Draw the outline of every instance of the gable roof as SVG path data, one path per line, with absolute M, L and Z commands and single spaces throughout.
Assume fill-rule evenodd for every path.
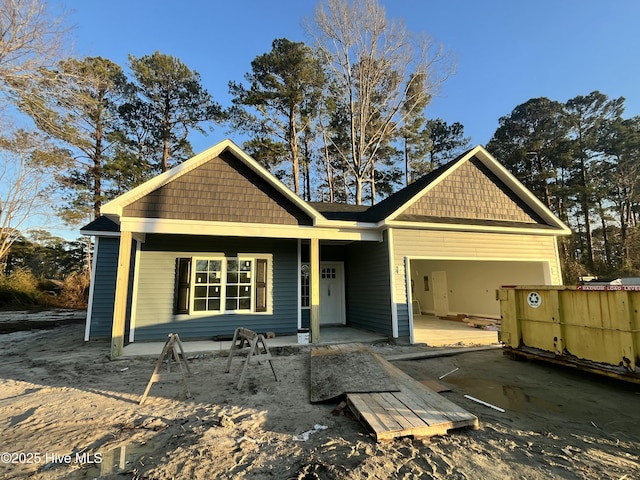
M 393 222 L 436 223 L 477 225 L 551 229 L 567 235 L 571 230 L 562 222 L 514 176 L 488 152 L 481 145 L 473 148 L 371 207 L 358 218 L 359 221 L 385 223 Z
M 190 176 L 195 179 L 199 176 L 192 172 L 200 167 L 217 158 L 232 156 L 236 160 L 246 167 L 245 171 L 254 176 L 253 182 L 258 180 L 265 183 L 268 188 L 282 198 L 281 204 L 289 204 L 284 206 L 285 210 L 293 208 L 301 212 L 315 222 L 323 218 L 318 212 L 296 195 L 256 161 L 240 149 L 235 143 L 227 139 L 206 150 L 184 162 L 138 186 L 126 193 L 104 204 L 101 209 L 101 214 L 114 218 L 131 215 L 140 216 L 161 217 L 165 210 L 172 207 L 172 199 L 161 199 L 163 205 L 148 200 L 155 195 L 159 200 L 163 195 L 158 193 L 167 188 L 170 183 L 179 184 L 181 180 Z M 189 194 L 188 186 L 182 186 L 184 193 Z M 177 201 L 184 203 L 184 198 L 178 196 Z M 249 179 L 247 184 L 253 180 Z
M 219 189 L 206 189 L 207 182 L 198 177 L 216 178 L 217 173 L 209 170 L 208 163 L 215 159 L 235 165 L 239 175 L 245 175 L 245 185 L 252 185 L 263 194 L 264 199 L 254 199 L 245 206 L 244 211 L 257 210 L 252 218 L 234 217 L 234 213 L 218 218 L 217 205 L 209 205 L 208 215 L 188 213 L 196 220 L 233 222 L 279 223 L 278 219 L 268 220 L 261 211 L 266 203 L 277 197 L 278 207 L 298 218 L 308 219 L 298 225 L 335 226 L 349 222 L 351 228 L 378 228 L 387 225 L 413 228 L 442 228 L 446 225 L 498 228 L 514 228 L 568 234 L 571 230 L 562 222 L 520 182 L 480 145 L 469 150 L 373 206 L 354 205 L 335 203 L 305 202 L 251 157 L 230 140 L 225 140 L 103 205 L 100 212 L 116 222 L 122 217 L 171 218 L 171 210 L 189 210 L 190 203 L 180 196 L 198 198 L 198 194 L 220 196 Z M 205 186 L 199 193 L 189 192 L 189 185 L 179 185 L 189 179 L 197 179 Z M 100 226 L 112 231 L 115 227 L 91 223 L 82 229 L 86 235 L 89 230 L 99 232 Z M 236 207 L 248 201 L 245 192 L 235 201 Z M 234 185 L 223 186 L 227 196 L 233 196 Z M 169 183 L 176 191 L 167 192 Z M 172 198 L 183 206 L 174 206 Z M 202 203 L 212 202 L 208 196 Z
M 421 196 L 427 187 L 434 181 L 441 176 L 469 152 L 467 152 L 439 167 L 431 172 L 420 177 L 417 180 L 372 206 L 360 217 L 360 221 L 366 221 L 379 222 L 388 219 L 404 205 L 412 199 Z

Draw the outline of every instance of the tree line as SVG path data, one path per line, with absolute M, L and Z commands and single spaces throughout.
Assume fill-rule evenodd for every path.
M 579 95 L 563 103 L 545 98 L 533 98 L 515 108 L 510 114 L 499 119 L 499 126 L 488 145 L 488 150 L 513 173 L 549 208 L 573 230 L 573 236 L 560 240 L 560 249 L 563 261 L 566 281 L 575 282 L 580 276 L 597 274 L 615 276 L 639 275 L 640 269 L 640 233 L 638 221 L 640 217 L 640 116 L 623 118 L 625 98 L 610 98 L 604 93 L 594 91 L 586 95 Z
M 461 125 L 426 119 L 424 110 L 439 84 L 449 73 L 449 63 L 441 47 L 430 40 L 409 33 L 401 22 L 390 21 L 376 0 L 328 0 L 319 4 L 307 28 L 316 43 L 311 45 L 282 38 L 274 40 L 270 51 L 256 57 L 244 79 L 228 82 L 233 104 L 224 109 L 205 89 L 200 75 L 175 57 L 157 52 L 137 58 L 131 55 L 125 67 L 103 57 L 67 58 L 44 65 L 32 65 L 27 75 L 5 75 L 1 81 L 12 103 L 35 123 L 37 134 L 48 138 L 47 149 L 36 154 L 57 160 L 56 185 L 64 194 L 62 214 L 68 222 L 81 222 L 98 215 L 102 203 L 193 155 L 188 134 L 223 126 L 248 138 L 244 147 L 306 200 L 319 199 L 315 192 L 324 191 L 328 200 L 359 203 L 375 200 L 437 164 L 439 156 L 468 145 Z M 4 1 L 8 5 L 39 6 L 39 0 Z
M 104 57 L 79 57 L 64 54 L 70 33 L 63 16 L 57 16 L 43 0 L 0 0 L 0 25 L 4 33 L 0 45 L 0 97 L 3 113 L 19 111 L 36 127 L 28 131 L 7 127 L 0 141 L 5 168 L 2 180 L 5 185 L 21 185 L 3 199 L 0 241 L 0 259 L 6 257 L 25 220 L 43 212 L 43 205 L 55 205 L 56 214 L 70 225 L 80 225 L 98 217 L 101 204 L 194 155 L 189 134 L 222 127 L 245 137 L 244 148 L 304 199 L 373 204 L 378 199 L 436 167 L 442 159 L 469 146 L 461 124 L 426 118 L 425 108 L 453 67 L 447 53 L 430 38 L 407 31 L 402 22 L 389 20 L 377 0 L 321 0 L 306 27 L 313 44 L 276 38 L 269 51 L 254 58 L 244 79 L 228 81 L 232 104 L 223 108 L 204 87 L 200 75 L 177 58 L 157 51 L 140 57 L 130 55 L 124 67 Z

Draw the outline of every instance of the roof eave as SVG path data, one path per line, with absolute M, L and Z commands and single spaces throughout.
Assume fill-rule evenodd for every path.
M 84 236 L 105 237 L 120 237 L 121 233 L 119 232 L 100 231 L 94 230 L 80 230 L 80 234 Z
M 331 220 L 324 218 L 318 220 L 318 221 L 314 226 L 322 227 L 337 228 L 359 229 L 366 230 L 377 229 L 380 227 L 377 223 L 346 220 Z
M 318 238 L 330 240 L 351 240 L 380 241 L 381 230 L 373 226 L 369 228 L 356 228 L 338 224 L 318 226 L 320 225 L 309 226 L 272 224 L 245 223 L 212 221 L 126 217 L 124 217 L 122 223 L 123 231 L 137 232 L 143 234 L 175 234 L 194 235 L 237 236 L 278 238 Z

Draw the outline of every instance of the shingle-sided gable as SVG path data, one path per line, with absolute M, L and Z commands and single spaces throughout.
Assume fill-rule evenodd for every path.
M 312 219 L 268 182 L 230 152 L 226 151 L 194 169 L 172 180 L 124 207 L 123 214 L 128 217 L 159 218 L 200 221 L 211 221 L 291 225 L 312 225 Z
M 414 202 L 403 210 L 395 219 L 402 221 L 432 221 L 436 219 L 458 219 L 469 220 L 473 223 L 488 221 L 538 225 L 547 223 L 480 161 L 474 157 L 463 163 L 443 177 Z

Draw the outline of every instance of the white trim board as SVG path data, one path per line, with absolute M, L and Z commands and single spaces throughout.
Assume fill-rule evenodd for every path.
M 136 248 L 134 261 L 134 265 L 133 282 L 130 314 L 129 335 L 129 342 L 133 343 L 135 340 L 135 323 L 137 311 L 137 306 L 138 288 L 139 282 L 137 281 L 140 263 L 141 243 L 143 242 L 136 240 Z
M 123 217 L 121 221 L 121 229 L 125 231 L 151 233 L 198 235 L 233 236 L 273 238 L 299 238 L 306 239 L 317 238 L 323 240 L 338 240 L 381 241 L 381 231 L 376 228 L 369 228 L 365 229 L 355 228 L 314 227 L 308 226 L 266 224 L 199 221 L 172 219 L 157 219 L 130 217 Z
M 87 315 L 86 320 L 85 327 L 84 342 L 89 341 L 90 336 L 91 318 L 92 320 L 93 306 L 94 292 L 96 275 L 99 240 L 100 237 L 96 237 L 94 244 L 94 254 L 92 259 L 91 272 L 91 278 L 89 290 L 89 296 L 87 310 Z

